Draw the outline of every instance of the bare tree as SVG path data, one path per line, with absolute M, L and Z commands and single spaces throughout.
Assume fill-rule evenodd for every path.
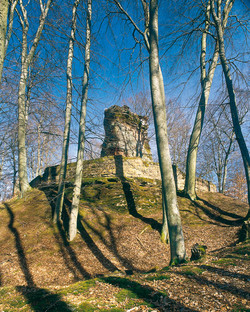
M 18 0 L 1 0 L 0 5 L 0 83 L 1 85 L 1 81 L 3 69 L 3 65 L 8 45 L 11 36 L 13 24 L 14 13 Z
M 190 139 L 186 163 L 185 193 L 187 194 L 189 198 L 193 200 L 196 198 L 195 185 L 196 169 L 197 155 L 200 138 L 203 126 L 204 118 L 207 105 L 214 75 L 215 70 L 217 65 L 219 54 L 219 44 L 216 38 L 215 45 L 213 55 L 211 60 L 207 61 L 207 37 L 209 33 L 210 29 L 211 19 L 210 21 L 211 10 L 210 1 L 208 1 L 206 6 L 205 23 L 204 29 L 202 32 L 201 44 L 200 61 L 201 83 L 201 94 L 199 103 L 194 124 L 192 132 Z M 231 9 L 230 5 L 227 10 L 224 10 L 222 24 L 222 31 L 224 32 L 227 24 L 228 18 Z M 207 70 L 207 62 L 209 62 L 209 66 Z
M 248 199 L 249 207 L 248 218 L 250 214 L 250 159 L 249 154 L 243 134 L 241 129 L 235 94 L 233 85 L 232 76 L 231 78 L 229 63 L 226 56 L 225 51 L 224 39 L 223 26 L 223 20 L 224 12 L 230 12 L 231 7 L 233 6 L 234 0 L 229 0 L 225 1 L 224 5 L 224 9 L 222 13 L 222 0 L 216 1 L 217 7 L 217 11 L 215 8 L 215 0 L 210 0 L 212 14 L 215 25 L 219 46 L 219 53 L 223 71 L 225 79 L 229 97 L 231 114 L 234 130 L 236 137 L 241 153 L 245 170 L 245 173 L 248 191 Z
M 80 0 L 75 0 L 72 11 L 72 16 L 71 31 L 70 35 L 69 44 L 67 64 L 67 90 L 66 103 L 65 120 L 63 140 L 62 156 L 61 159 L 59 180 L 58 193 L 55 210 L 53 218 L 54 223 L 61 220 L 61 216 L 64 198 L 65 178 L 66 178 L 67 164 L 69 144 L 70 134 L 71 115 L 72 109 L 72 90 L 73 86 L 72 75 L 72 67 L 74 51 L 74 47 L 76 27 L 77 12 L 77 8 L 79 4 Z
M 238 157 L 241 155 L 237 155 L 237 159 L 233 162 L 233 169 L 229 175 L 227 183 L 227 187 L 225 193 L 225 194 L 238 199 L 242 201 L 247 203 L 248 201 L 247 187 L 244 169 L 241 163 L 239 163 L 240 158 Z
M 84 156 L 85 137 L 86 121 L 86 114 L 88 95 L 89 82 L 90 62 L 91 31 L 92 5 L 92 0 L 88 0 L 87 5 L 86 31 L 85 57 L 85 62 L 83 78 L 81 103 L 80 120 L 79 128 L 78 149 L 77 158 L 75 179 L 74 183 L 73 196 L 71 210 L 69 226 L 69 240 L 72 241 L 76 235 L 77 231 L 77 222 L 79 207 L 80 198 L 82 181 L 82 175 Z
M 0 84 L 1 82 L 3 67 L 3 66 L 5 55 L 5 42 L 7 27 L 7 18 L 8 14 L 9 2 L 8 0 L 2 0 L 0 3 Z
M 28 189 L 30 188 L 28 180 L 27 169 L 27 163 L 26 140 L 26 129 L 28 114 L 28 102 L 26 101 L 28 72 L 34 57 L 44 26 L 45 22 L 49 9 L 52 0 L 48 0 L 46 4 L 43 4 L 42 0 L 40 0 L 40 7 L 41 13 L 37 30 L 32 44 L 28 53 L 28 39 L 27 39 L 29 27 L 29 23 L 26 9 L 24 5 L 22 0 L 20 0 L 19 3 L 21 12 L 18 11 L 19 20 L 22 27 L 22 39 L 21 72 L 19 85 L 18 98 L 18 164 L 19 180 L 21 196 L 23 196 Z
M 190 131 L 191 129 L 191 124 L 187 117 L 186 112 L 181 109 L 179 104 L 176 99 L 168 101 L 166 106 L 167 110 L 167 117 L 168 133 L 170 149 L 172 162 L 182 171 L 185 172 L 185 164 L 188 147 Z
M 186 255 L 180 215 L 177 203 L 177 199 L 176 190 L 168 141 L 165 96 L 164 86 L 162 73 L 159 61 L 158 32 L 158 0 L 150 0 L 149 3 L 145 0 L 141 0 L 144 14 L 144 30 L 140 29 L 133 19 L 123 7 L 118 0 L 114 0 L 114 2 L 120 11 L 132 25 L 134 29 L 133 35 L 135 39 L 135 32 L 139 33 L 142 37 L 149 55 L 149 64 L 151 96 L 157 145 L 158 155 L 161 173 L 162 181 L 163 209 L 164 222 L 163 231 L 167 229 L 166 222 L 167 221 L 168 226 L 171 254 L 171 263 L 179 263 L 184 261 Z M 162 235 L 167 240 L 168 234 L 163 232 Z

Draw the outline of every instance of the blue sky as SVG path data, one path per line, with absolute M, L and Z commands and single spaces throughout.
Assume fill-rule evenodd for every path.
M 105 15 L 106 2 L 103 0 L 93 1 L 93 16 L 92 23 L 93 29 L 91 71 L 90 82 L 88 112 L 88 120 L 93 120 L 101 126 L 93 130 L 103 131 L 102 124 L 104 109 L 114 104 L 121 105 L 140 91 L 150 94 L 149 80 L 148 75 L 147 51 L 134 43 L 131 25 L 121 20 L 121 15 L 112 14 L 112 20 L 109 24 L 109 20 Z M 193 33 L 182 55 L 180 53 L 183 41 L 178 41 L 172 48 L 168 49 L 175 36 L 179 35 L 181 30 L 186 31 L 190 26 L 179 27 L 193 15 L 196 9 L 186 10 L 193 1 L 171 1 L 161 0 L 159 10 L 159 42 L 162 70 L 164 78 L 166 96 L 167 100 L 176 98 L 181 108 L 186 110 L 192 121 L 197 103 L 199 88 L 200 76 L 199 69 L 199 57 L 200 33 Z M 38 62 L 39 66 L 45 65 L 50 66 L 48 59 L 54 65 L 53 69 L 46 69 L 51 75 L 42 83 L 41 93 L 45 90 L 50 92 L 58 106 L 63 110 L 65 106 L 66 90 L 66 64 L 69 28 L 71 17 L 71 9 L 73 1 L 68 0 L 63 2 L 55 2 L 49 15 L 50 21 L 56 28 L 52 28 L 48 25 L 44 34 L 46 40 L 42 40 L 38 50 L 41 58 Z M 84 7 L 79 7 L 77 24 L 78 28 L 77 39 L 83 46 L 75 46 L 75 58 L 73 68 L 73 73 L 75 86 L 74 101 L 75 107 L 80 105 L 81 78 L 83 73 L 85 26 L 85 12 Z M 13 36 L 8 52 L 5 75 L 7 75 L 10 67 L 18 78 L 19 71 L 20 52 L 18 41 L 20 37 L 20 24 L 15 20 Z M 247 51 L 245 32 L 240 28 L 231 32 L 227 42 L 234 43 L 234 48 L 228 47 L 227 51 L 232 58 L 242 52 Z M 28 13 L 30 18 L 30 39 L 36 28 L 39 12 L 36 2 L 26 0 Z M 134 19 L 143 29 L 143 22 L 140 10 L 136 9 L 137 1 L 124 1 L 129 12 Z M 217 68 L 210 99 L 212 103 L 221 85 L 221 69 Z M 246 12 L 246 3 L 235 0 L 234 12 L 239 16 Z M 249 64 L 237 62 L 238 67 L 245 75 L 249 74 Z M 77 124 L 73 122 L 72 129 L 77 130 Z M 244 60 L 248 61 L 249 56 L 244 56 Z M 74 113 L 77 119 L 78 115 L 75 108 Z M 76 152 L 73 145 L 72 156 Z M 198 68 L 192 75 L 190 72 Z M 240 85 L 245 87 L 241 80 Z M 181 18 L 177 13 L 182 13 Z M 36 99 L 34 93 L 34 104 Z M 241 60 L 242 55 L 238 55 Z

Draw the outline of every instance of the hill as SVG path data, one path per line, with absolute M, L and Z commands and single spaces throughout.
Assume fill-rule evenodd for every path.
M 202 261 L 193 261 L 177 267 L 168 268 L 169 258 L 169 246 L 160 242 L 159 235 L 162 215 L 161 206 L 160 183 L 153 180 L 140 178 L 128 179 L 122 182 L 119 178 L 86 179 L 83 183 L 80 214 L 77 238 L 72 243 L 68 242 L 64 229 L 53 226 L 51 219 L 57 192 L 57 185 L 47 185 L 40 189 L 34 189 L 21 199 L 13 199 L 0 205 L 0 249 L 1 295 L 0 311 L 165 311 L 247 311 L 249 295 L 249 276 L 248 251 L 249 243 L 238 243 L 238 236 L 242 221 L 242 217 L 246 215 L 247 205 L 218 193 L 199 193 L 199 199 L 193 203 L 179 192 L 178 201 L 182 219 L 188 258 L 193 243 L 201 243 L 207 246 L 207 257 Z M 69 184 L 66 190 L 66 204 L 65 211 L 69 210 L 73 187 Z M 67 213 L 64 213 L 64 225 L 67 229 Z

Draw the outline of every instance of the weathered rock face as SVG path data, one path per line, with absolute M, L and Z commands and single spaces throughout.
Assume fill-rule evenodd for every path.
M 140 157 L 145 160 L 152 160 L 152 156 L 149 144 L 148 136 L 147 129 L 148 131 L 147 117 L 140 116 L 130 111 L 129 107 L 125 106 L 121 107 L 115 105 L 105 110 L 104 124 L 105 134 L 105 138 L 102 146 L 101 157 L 115 155 L 120 155 L 128 157 Z

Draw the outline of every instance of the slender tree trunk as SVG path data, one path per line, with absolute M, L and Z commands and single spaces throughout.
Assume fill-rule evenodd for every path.
M 210 20 L 210 4 L 208 3 L 207 7 L 205 25 L 205 29 L 202 34 L 201 47 L 200 61 L 201 77 L 201 96 L 197 111 L 193 129 L 190 138 L 186 163 L 186 173 L 185 186 L 184 190 L 186 194 L 191 200 L 195 200 L 196 198 L 195 183 L 196 185 L 196 168 L 198 148 L 203 125 L 204 118 L 209 96 L 214 74 L 216 68 L 219 55 L 218 45 L 217 41 L 215 48 L 211 64 L 208 70 L 208 73 L 206 73 L 206 61 L 207 39 L 207 31 L 209 30 Z
M 22 65 L 22 71 L 20 80 L 19 84 L 18 103 L 18 163 L 19 181 L 19 185 L 21 194 L 21 198 L 30 187 L 28 180 L 27 169 L 27 165 L 26 142 L 26 123 L 27 119 L 26 100 L 26 94 L 27 72 L 27 67 Z
M 40 175 L 41 173 L 41 126 L 42 125 L 38 124 L 37 129 L 37 135 L 38 133 L 37 140 L 37 153 L 36 170 L 36 176 Z
M 221 22 L 221 12 L 220 8 L 221 2 L 219 2 L 218 11 L 218 16 L 215 11 L 214 0 L 211 0 L 212 13 L 215 24 L 217 34 L 219 43 L 219 53 L 227 88 L 230 102 L 230 107 L 232 119 L 234 130 L 236 137 L 242 156 L 247 184 L 248 192 L 248 197 L 249 209 L 247 217 L 249 217 L 250 213 L 250 159 L 249 154 L 244 137 L 242 133 L 238 115 L 236 100 L 232 79 L 230 72 L 230 70 L 226 56 L 225 51 L 223 33 L 223 28 Z M 231 7 L 234 1 L 230 1 Z
M 201 74 L 201 86 L 202 92 L 196 116 L 195 121 L 190 140 L 187 157 L 186 166 L 185 192 L 192 201 L 196 198 L 195 185 L 196 167 L 198 147 L 203 125 L 204 118 L 214 74 L 217 65 L 219 54 L 219 43 L 217 39 L 216 43 L 215 48 L 211 64 L 208 69 L 208 73 L 206 73 L 206 46 L 207 32 L 209 29 L 210 23 L 211 5 L 209 0 L 207 6 L 205 25 L 205 30 L 202 35 L 201 50 L 200 62 Z M 223 12 L 223 29 L 222 27 L 223 34 L 226 27 L 229 15 L 232 5 L 226 5 Z
M 48 0 L 46 6 L 41 5 L 41 10 L 40 23 L 37 30 L 33 43 L 30 49 L 29 53 L 27 53 L 28 46 L 27 41 L 27 37 L 29 26 L 26 9 L 23 4 L 22 0 L 18 0 L 20 1 L 20 6 L 22 13 L 22 17 L 19 13 L 20 22 L 22 26 L 23 31 L 22 42 L 22 58 L 21 75 L 19 84 L 18 99 L 18 157 L 19 184 L 21 195 L 22 197 L 29 188 L 30 188 L 28 180 L 27 169 L 27 163 L 26 140 L 26 127 L 28 116 L 28 105 L 29 101 L 26 101 L 26 94 L 28 74 L 29 67 L 32 62 L 37 47 L 39 42 L 51 2 L 51 0 Z
M 81 105 L 81 109 L 79 130 L 78 151 L 77 157 L 76 172 L 74 186 L 72 203 L 70 219 L 69 228 L 69 240 L 72 241 L 76 235 L 77 231 L 77 222 L 79 207 L 80 196 L 81 192 L 82 178 L 83 163 L 85 140 L 85 130 L 86 114 L 87 100 L 89 81 L 90 59 L 91 32 L 92 3 L 92 0 L 88 0 L 87 9 L 86 34 L 85 57 L 85 62 L 83 79 L 83 83 Z
M 7 0 L 1 0 L 0 3 L 0 85 L 2 76 L 3 66 L 5 55 L 6 50 L 5 49 L 5 42 L 7 27 L 7 21 L 9 5 L 9 1 Z
M 164 87 L 162 74 L 159 62 L 158 39 L 158 0 L 150 0 L 150 7 L 149 38 L 150 49 L 149 52 L 149 60 L 150 78 L 151 94 L 154 118 L 157 145 L 160 168 L 162 180 L 162 190 L 164 203 L 163 207 L 166 209 L 166 214 L 168 222 L 168 226 L 171 252 L 171 263 L 179 263 L 185 261 L 186 254 L 179 210 L 178 210 L 176 190 L 168 142 L 167 129 L 167 125 Z
M 230 143 L 228 149 L 227 149 L 223 165 L 223 169 L 222 184 L 221 190 L 224 195 L 226 182 L 227 176 L 227 170 L 229 155 L 230 155 L 233 142 L 233 138 L 234 132 L 233 132 L 230 138 Z
M 0 85 L 1 83 L 2 73 L 3 69 L 3 65 L 7 50 L 9 41 L 12 33 L 13 23 L 14 14 L 16 6 L 19 0 L 1 0 L 0 3 Z M 8 28 L 7 26 L 8 23 Z
M 62 211 L 64 199 L 65 180 L 66 178 L 67 168 L 68 150 L 69 146 L 70 130 L 71 119 L 72 103 L 72 89 L 73 85 L 72 78 L 72 67 L 74 51 L 75 34 L 76 30 L 77 10 L 80 0 L 75 0 L 73 7 L 72 14 L 72 24 L 69 45 L 67 64 L 67 90 L 66 103 L 65 122 L 63 140 L 62 156 L 61 159 L 59 180 L 58 193 L 55 210 L 53 218 L 54 223 L 61 220 Z
M 164 200 L 162 195 L 162 203 L 163 215 L 163 219 L 162 217 L 163 222 L 161 232 L 161 241 L 164 243 L 169 243 L 169 237 L 168 224 L 166 210 Z

